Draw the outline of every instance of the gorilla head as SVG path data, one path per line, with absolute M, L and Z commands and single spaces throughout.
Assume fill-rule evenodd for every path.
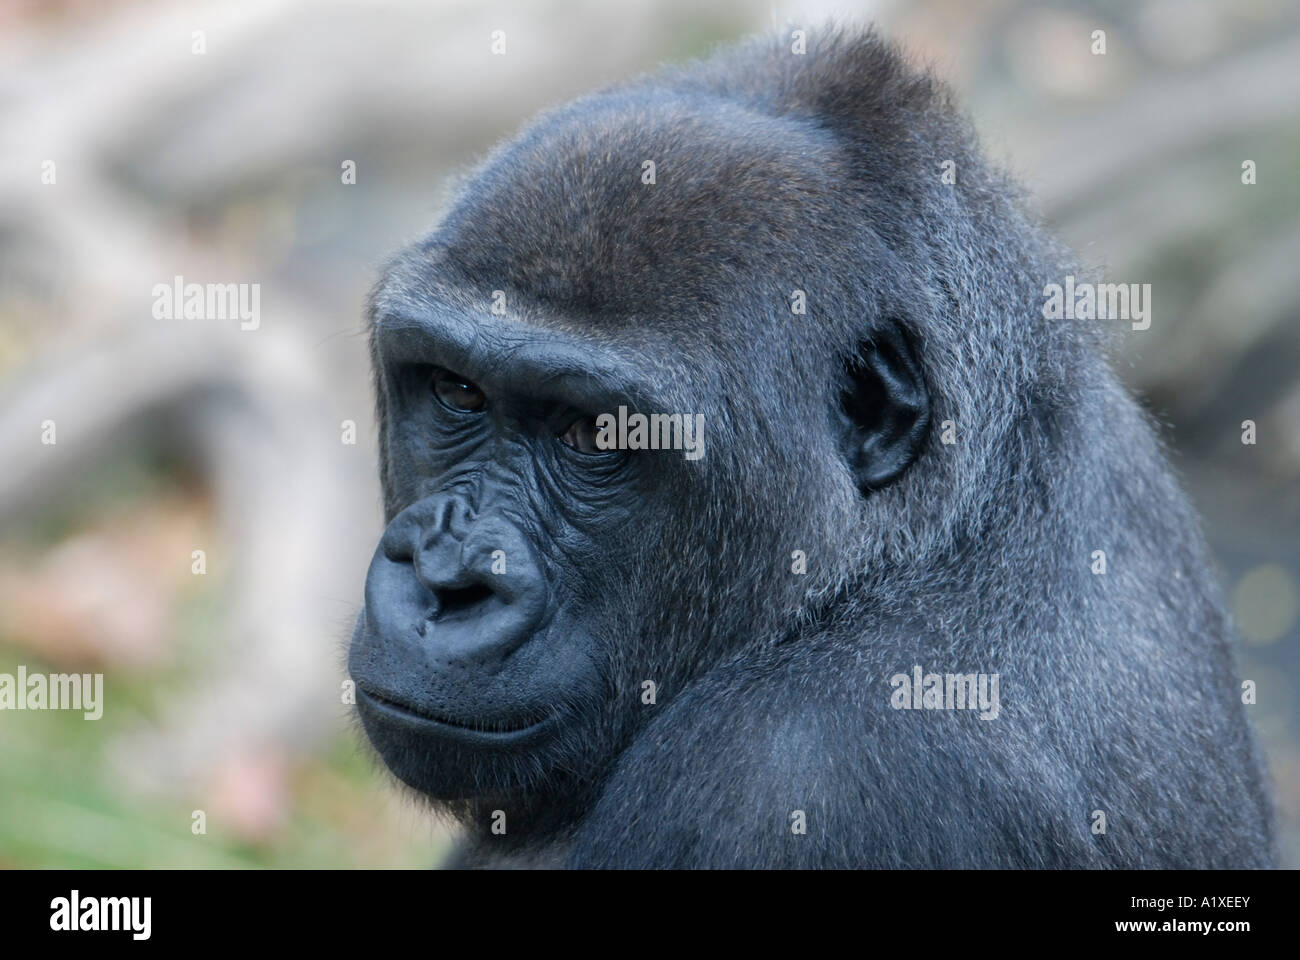
M 367 728 L 388 763 L 406 782 L 445 800 L 523 787 L 562 772 L 588 776 L 650 711 L 640 708 L 644 681 L 653 682 L 661 704 L 682 681 L 740 645 L 775 639 L 834 582 L 832 565 L 853 553 L 862 491 L 886 484 L 906 469 L 921 445 L 929 415 L 924 385 L 902 330 L 904 290 L 874 291 L 869 283 L 902 284 L 907 273 L 850 204 L 843 152 L 825 130 L 708 95 L 645 87 L 587 100 L 549 117 L 490 159 L 435 234 L 395 261 L 373 298 L 374 354 L 385 427 L 383 476 L 390 523 L 374 559 L 351 660 Z M 678 450 L 599 449 L 595 417 L 623 408 L 633 413 L 699 416 L 705 454 L 692 461 Z M 811 577 L 789 575 L 794 550 L 808 554 Z M 842 277 L 826 276 L 825 262 L 850 258 L 856 267 Z M 802 287 L 809 309 L 792 313 L 792 292 Z
M 824 36 L 805 57 L 766 42 L 583 100 L 544 116 L 485 161 L 433 235 L 394 258 L 369 303 L 387 524 L 371 566 L 349 660 L 365 730 L 388 766 L 409 785 L 451 807 L 480 838 L 494 807 L 511 815 L 510 848 L 552 844 L 568 862 L 617 862 L 616 847 L 653 863 L 736 863 L 734 849 L 786 863 L 761 837 L 788 814 L 782 783 L 816 794 L 830 822 L 861 809 L 863 791 L 920 763 L 956 763 L 1050 734 L 1013 704 L 1000 722 L 1017 733 L 985 746 L 989 723 L 934 733 L 898 722 L 872 684 L 938 649 L 1023 679 L 1021 696 L 1066 685 L 1041 654 L 1106 629 L 1097 584 L 1075 574 L 1050 604 L 1045 590 L 1099 543 L 1133 558 L 1123 519 L 1133 513 L 1094 464 L 1103 461 L 1140 479 L 1168 547 L 1185 511 L 1141 418 L 1108 372 L 1093 328 L 1043 320 L 1041 287 L 1071 268 L 1019 212 L 1011 186 L 987 169 L 936 87 L 872 36 Z M 1024 864 L 1051 854 L 1093 863 L 1085 830 L 970 860 Z M 894 855 L 864 827 L 843 820 L 844 835 L 821 849 L 882 865 Z M 611 445 L 606 416 L 646 416 L 659 443 Z M 704 426 L 695 458 L 669 442 L 689 422 Z M 632 841 L 617 832 L 667 816 L 687 819 Z M 907 818 L 907 800 L 884 785 L 874 803 Z M 1088 451 L 1102 423 L 1129 448 Z M 1049 796 L 1046 817 L 1093 800 Z M 937 775 L 984 784 L 986 770 L 939 770 Z M 942 760 L 925 760 L 926 736 L 947 738 Z M 1069 477 L 1091 455 L 1095 489 Z M 956 800 L 963 816 L 997 819 L 1000 814 Z M 1052 763 L 1072 764 L 1074 752 L 1049 751 Z M 947 160 L 956 164 L 956 183 L 941 181 Z M 705 832 L 689 817 L 716 818 Z

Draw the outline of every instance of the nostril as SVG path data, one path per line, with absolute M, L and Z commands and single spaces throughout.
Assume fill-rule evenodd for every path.
M 443 619 L 471 609 L 494 596 L 494 591 L 488 586 L 481 584 L 472 584 L 462 588 L 436 588 L 434 592 L 438 602 L 437 619 Z

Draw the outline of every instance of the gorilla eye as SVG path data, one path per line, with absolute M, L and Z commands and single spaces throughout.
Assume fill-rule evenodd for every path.
M 435 370 L 432 376 L 431 389 L 442 404 L 452 410 L 464 412 L 474 412 L 483 409 L 485 402 L 485 396 L 478 387 L 464 378 L 450 371 L 440 368 Z
M 577 451 L 586 454 L 597 454 L 607 452 L 596 444 L 596 440 L 599 432 L 595 417 L 587 417 L 573 422 L 559 438 L 563 443 Z

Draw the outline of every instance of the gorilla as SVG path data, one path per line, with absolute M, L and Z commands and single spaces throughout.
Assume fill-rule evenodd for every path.
M 463 867 L 1208 868 L 1272 865 L 1271 804 L 1229 646 L 1231 631 L 1193 511 L 1167 465 L 1151 423 L 1110 369 L 1113 323 L 1045 318 L 1045 286 L 1086 275 L 1031 218 L 1013 183 L 986 162 L 948 92 L 871 31 L 827 30 L 797 53 L 785 39 L 758 40 L 585 98 L 545 114 L 477 167 L 433 233 L 391 259 L 368 301 L 386 526 L 372 561 L 348 659 L 363 730 L 389 770 L 464 826 L 450 864 Z M 697 424 L 695 457 L 680 449 L 689 424 Z

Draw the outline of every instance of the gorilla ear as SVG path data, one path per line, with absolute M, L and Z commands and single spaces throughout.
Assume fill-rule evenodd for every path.
M 883 487 L 901 475 L 919 454 L 929 426 L 930 403 L 920 366 L 901 330 L 892 326 L 860 344 L 858 352 L 846 363 L 846 385 L 840 400 L 840 450 L 863 493 Z

